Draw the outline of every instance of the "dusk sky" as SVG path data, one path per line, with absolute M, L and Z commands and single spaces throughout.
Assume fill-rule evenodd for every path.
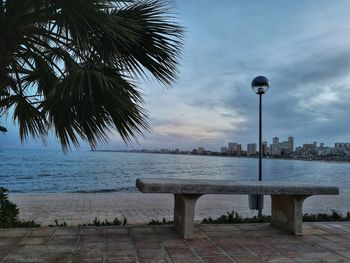
M 229 142 L 240 142 L 246 150 L 246 144 L 258 141 L 258 97 L 249 86 L 254 76 L 265 75 L 271 82 L 271 88 L 263 98 L 263 139 L 270 143 L 275 135 L 284 141 L 289 136 L 295 136 L 295 146 L 315 141 L 331 145 L 338 141 L 350 142 L 350 112 L 349 108 L 350 96 L 350 0 L 328 1 L 271 1 L 192 1 L 176 0 L 173 5 L 180 22 L 186 29 L 186 35 L 178 80 L 169 90 L 154 81 L 140 82 L 140 87 L 145 95 L 145 105 L 150 117 L 151 133 L 145 132 L 144 137 L 139 137 L 138 143 L 133 144 L 133 149 L 176 148 L 188 150 L 202 146 L 210 150 L 218 150 Z M 9 133 L 0 136 L 0 147 L 21 147 L 17 128 L 12 123 L 12 116 L 8 115 L 7 120 L 1 119 L 0 124 L 9 128 Z M 56 140 L 50 137 L 47 147 L 39 140 L 29 140 L 23 147 L 30 148 L 61 148 Z M 118 135 L 112 135 L 109 145 L 99 145 L 99 149 L 122 149 L 127 148 Z M 88 144 L 82 143 L 82 149 L 88 149 Z

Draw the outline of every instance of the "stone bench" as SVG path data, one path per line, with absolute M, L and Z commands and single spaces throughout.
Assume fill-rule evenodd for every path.
M 136 179 L 136 185 L 139 190 L 144 193 L 170 193 L 174 194 L 175 201 L 174 212 L 174 223 L 177 230 L 184 238 L 190 238 L 193 231 L 195 203 L 200 196 L 206 194 L 231 194 L 240 195 L 244 194 L 263 195 L 271 195 L 271 214 L 272 218 L 271 225 L 280 229 L 292 232 L 297 235 L 302 234 L 302 209 L 303 201 L 308 197 L 314 195 L 338 195 L 340 190 L 336 187 L 282 182 L 259 181 L 243 182 L 224 180 L 205 180 L 183 179 Z

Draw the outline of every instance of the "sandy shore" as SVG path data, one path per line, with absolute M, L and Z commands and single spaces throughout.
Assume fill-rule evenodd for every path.
M 9 194 L 10 200 L 16 203 L 20 210 L 20 219 L 33 220 L 43 226 L 54 224 L 55 218 L 61 223 L 65 222 L 69 225 L 75 226 L 81 224 L 91 223 L 95 217 L 101 220 L 107 219 L 111 221 L 116 217 L 121 219 L 126 218 L 128 223 L 137 224 L 142 224 L 150 222 L 152 220 L 161 220 L 165 218 L 172 221 L 173 213 L 173 195 L 169 194 L 111 193 L 51 193 L 49 194 Z M 196 207 L 195 219 L 200 220 L 209 216 L 216 218 L 221 215 L 233 210 L 243 215 L 248 216 L 256 215 L 256 212 L 248 209 L 248 197 L 245 195 L 204 195 L 198 201 Z M 350 193 L 343 193 L 338 196 L 314 196 L 307 199 L 304 204 L 304 213 L 314 213 L 325 212 L 329 213 L 333 210 L 343 213 L 350 211 Z M 270 214 L 270 197 L 265 195 L 264 214 Z

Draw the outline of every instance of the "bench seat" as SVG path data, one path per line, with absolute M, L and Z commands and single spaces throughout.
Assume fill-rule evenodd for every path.
M 136 185 L 139 190 L 144 193 L 170 193 L 174 194 L 175 203 L 174 210 L 174 220 L 175 226 L 179 233 L 185 238 L 190 238 L 192 234 L 194 219 L 194 215 L 195 203 L 200 196 L 206 194 L 232 194 L 240 195 L 244 194 L 251 195 L 271 195 L 271 213 L 272 219 L 271 224 L 278 228 L 289 231 L 297 235 L 302 234 L 302 209 L 303 201 L 308 197 L 314 195 L 336 195 L 340 193 L 338 187 L 331 186 L 313 185 L 302 183 L 281 182 L 271 181 L 247 181 L 247 182 L 227 180 L 177 179 L 161 179 L 153 178 L 151 179 L 136 179 Z

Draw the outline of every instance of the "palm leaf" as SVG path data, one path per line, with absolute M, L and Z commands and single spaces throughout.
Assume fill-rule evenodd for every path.
M 112 131 L 117 131 L 126 143 L 131 143 L 145 131 L 149 129 L 146 112 L 143 108 L 142 94 L 138 91 L 135 78 L 152 76 L 165 85 L 169 85 L 176 79 L 178 59 L 182 49 L 183 31 L 171 14 L 165 1 L 123 1 L 89 0 L 80 1 L 62 0 L 58 1 L 48 0 L 39 1 L 31 0 L 4 0 L 0 5 L 0 23 L 3 27 L 0 33 L 0 112 L 7 112 L 13 106 L 13 120 L 19 124 L 20 139 L 25 140 L 28 136 L 45 138 L 51 128 L 59 139 L 64 150 L 68 150 L 72 145 L 79 146 L 80 139 L 88 141 L 93 149 L 99 142 L 107 142 Z

